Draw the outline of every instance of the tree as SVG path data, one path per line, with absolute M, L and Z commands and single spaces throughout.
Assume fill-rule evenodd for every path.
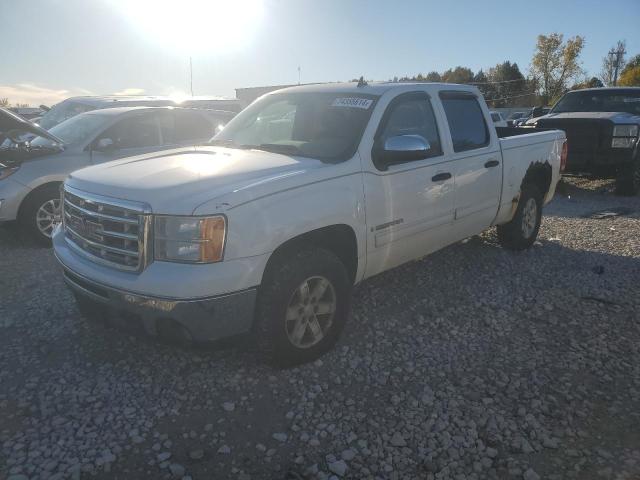
M 440 75 L 437 71 L 431 71 L 425 77 L 428 82 L 441 82 L 442 80 L 441 76 Z
M 599 88 L 604 87 L 603 83 L 598 77 L 594 77 L 589 78 L 585 78 L 582 82 L 574 84 L 569 90 L 576 90 L 588 88 Z
M 449 69 L 441 74 L 441 81 L 448 83 L 456 83 L 463 84 L 472 83 L 474 75 L 471 69 L 464 67 L 458 66 L 453 69 Z
M 495 99 L 492 103 L 492 107 L 499 107 L 516 106 L 520 104 L 530 104 L 532 99 L 525 98 L 534 91 L 533 90 L 515 62 L 506 61 L 496 65 L 489 69 L 487 76 L 490 86 L 485 96 L 490 99 Z
M 4 97 L 6 98 L 0 98 L 0 107 L 9 107 L 10 104 L 9 103 L 8 98 Z
M 569 38 L 565 43 L 563 34 L 553 33 L 549 35 L 538 35 L 536 49 L 532 60 L 531 73 L 538 82 L 543 103 L 554 103 L 567 89 L 568 83 L 583 73 L 579 60 L 580 54 L 584 45 L 584 38 L 580 36 Z
M 640 86 L 640 55 L 635 55 L 637 56 L 632 57 L 623 69 L 618 82 L 618 85 L 623 86 Z
M 600 74 L 600 78 L 605 86 L 613 86 L 615 77 L 616 63 L 618 63 L 618 71 L 621 72 L 625 65 L 624 52 L 625 54 L 626 41 L 618 41 L 615 47 L 611 48 L 610 52 L 620 52 L 619 56 L 614 55 L 609 53 L 603 57 L 602 64 L 602 69 Z

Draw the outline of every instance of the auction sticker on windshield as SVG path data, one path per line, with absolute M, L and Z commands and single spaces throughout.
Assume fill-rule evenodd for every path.
M 363 98 L 352 97 L 348 98 L 336 98 L 331 105 L 337 107 L 348 107 L 364 109 L 368 109 L 372 104 L 374 100 Z

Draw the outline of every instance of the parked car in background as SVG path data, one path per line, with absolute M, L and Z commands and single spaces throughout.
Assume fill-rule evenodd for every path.
M 72 117 L 47 130 L 5 111 L 0 113 L 0 126 L 15 141 L 0 149 L 0 222 L 18 220 L 24 229 L 42 243 L 48 244 L 54 224 L 60 220 L 60 184 L 70 172 L 88 166 L 130 156 L 205 142 L 213 136 L 217 130 L 234 116 L 234 112 L 166 107 L 120 107 L 89 111 Z M 27 142 L 21 141 L 26 133 L 32 138 Z
M 528 112 L 524 111 L 518 111 L 520 112 L 515 112 L 510 115 L 507 120 L 507 124 L 511 127 L 516 125 L 516 121 L 517 122 L 522 119 L 526 119 L 528 116 Z
M 298 86 L 264 95 L 238 115 L 206 146 L 140 156 L 74 171 L 63 184 L 63 224 L 56 228 L 53 240 L 55 253 L 84 315 L 118 316 L 127 311 L 127 323 L 137 323 L 151 333 L 177 340 L 209 341 L 253 330 L 262 349 L 277 362 L 288 364 L 312 360 L 334 344 L 348 316 L 351 287 L 360 281 L 497 225 L 498 240 L 507 248 L 519 250 L 530 247 L 537 237 L 543 206 L 552 199 L 561 170 L 565 139 L 564 132 L 493 128 L 490 113 L 478 89 L 468 85 L 428 83 L 388 83 L 369 85 L 364 83 Z
M 574 173 L 586 173 L 601 178 L 616 178 L 616 190 L 619 194 L 634 195 L 640 191 L 640 150 L 638 144 L 640 124 L 640 87 L 614 87 L 577 90 L 569 92 L 560 99 L 548 114 L 530 123 L 538 127 L 560 129 L 566 132 L 569 148 L 567 171 Z
M 178 98 L 163 96 L 113 96 L 89 96 L 71 97 L 53 106 L 39 118 L 38 124 L 43 128 L 48 130 L 61 122 L 78 114 L 98 109 L 138 106 L 172 106 L 186 108 L 214 109 L 238 113 L 242 108 L 240 101 L 233 99 L 224 99 L 217 97 L 194 97 Z
M 507 122 L 504 118 L 500 112 L 495 111 L 491 111 L 490 114 L 495 127 L 506 127 L 508 126 Z

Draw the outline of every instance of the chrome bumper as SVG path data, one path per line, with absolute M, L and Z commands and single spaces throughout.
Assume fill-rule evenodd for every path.
M 97 283 L 75 273 L 63 266 L 65 282 L 75 294 L 106 306 L 107 317 L 119 324 L 135 328 L 139 322 L 149 335 L 168 336 L 175 340 L 187 340 L 195 342 L 208 342 L 248 332 L 252 327 L 257 292 L 256 288 L 214 297 L 194 299 L 176 299 L 151 297 L 131 293 Z

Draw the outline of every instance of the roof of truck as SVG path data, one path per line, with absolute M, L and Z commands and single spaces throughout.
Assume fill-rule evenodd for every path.
M 392 89 L 407 89 L 407 87 L 427 87 L 431 88 L 436 87 L 461 90 L 476 91 L 477 87 L 471 85 L 448 83 L 426 82 L 372 82 L 359 86 L 358 82 L 350 82 L 346 83 L 337 83 L 315 84 L 296 86 L 277 90 L 270 93 L 285 92 L 315 92 L 319 93 L 324 92 L 330 93 L 332 92 L 341 93 L 366 94 L 379 96 Z

